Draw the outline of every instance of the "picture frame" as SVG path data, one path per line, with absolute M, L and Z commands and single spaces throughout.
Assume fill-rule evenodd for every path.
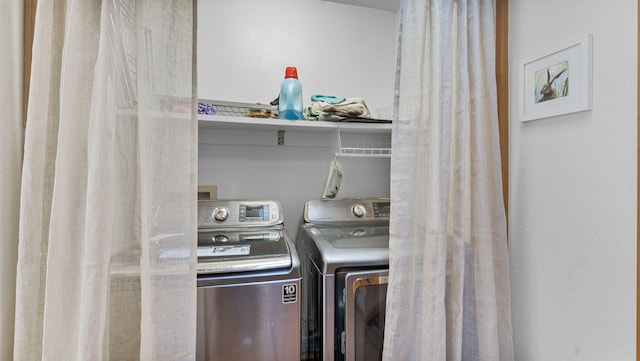
M 521 120 L 522 122 L 584 111 L 592 109 L 592 34 L 586 34 L 580 38 L 542 56 L 520 63 L 520 98 Z

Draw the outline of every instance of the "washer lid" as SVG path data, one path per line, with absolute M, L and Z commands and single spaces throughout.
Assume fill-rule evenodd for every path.
M 343 267 L 354 267 L 387 266 L 389 262 L 389 226 L 345 226 L 341 227 L 306 225 L 305 229 L 309 236 L 311 257 L 323 273 L 330 274 Z
M 292 264 L 291 257 L 284 229 L 280 227 L 272 227 L 261 229 L 231 229 L 210 230 L 198 232 L 198 257 L 197 274 L 203 274 L 230 273 L 287 268 Z
M 383 248 L 388 249 L 389 243 L 389 227 L 385 225 L 383 226 L 352 226 L 334 227 L 328 226 L 310 227 L 311 233 L 329 244 L 331 248 L 340 249 L 344 249 L 357 248 L 362 249 L 365 253 L 367 249 L 376 248 Z

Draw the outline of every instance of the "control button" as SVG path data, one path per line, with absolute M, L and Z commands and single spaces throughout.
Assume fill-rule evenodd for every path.
M 217 221 L 226 221 L 229 216 L 229 211 L 227 208 L 223 207 L 219 207 L 213 210 L 213 218 Z
M 364 206 L 360 204 L 355 204 L 352 208 L 351 210 L 354 216 L 358 217 L 362 217 L 366 214 L 366 210 Z

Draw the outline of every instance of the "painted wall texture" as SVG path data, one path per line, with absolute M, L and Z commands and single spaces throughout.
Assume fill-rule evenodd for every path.
M 199 1 L 198 6 L 198 89 L 200 98 L 256 103 L 260 102 L 267 103 L 276 98 L 287 66 L 296 66 L 303 89 L 304 105 L 310 105 L 309 97 L 313 94 L 333 95 L 343 97 L 363 97 L 374 116 L 378 116 L 378 110 L 393 106 L 397 42 L 397 16 L 392 12 L 317 0 L 237 0 L 233 1 Z
M 597 0 L 515 0 L 509 2 L 510 123 L 509 216 L 514 339 L 517 361 L 591 360 L 635 360 L 636 272 L 637 56 L 637 2 L 632 0 L 601 1 Z M 593 110 L 523 123 L 519 121 L 520 63 L 546 54 L 588 33 L 593 34 Z

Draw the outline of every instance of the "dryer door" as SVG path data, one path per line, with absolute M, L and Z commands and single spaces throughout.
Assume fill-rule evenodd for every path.
M 376 270 L 356 271 L 348 271 L 339 275 L 344 276 L 343 301 L 343 305 L 339 305 L 340 315 L 345 323 L 339 322 L 340 351 L 336 353 L 339 359 L 350 361 L 361 361 L 381 360 L 384 334 L 386 299 L 388 279 L 388 269 L 380 269 Z

